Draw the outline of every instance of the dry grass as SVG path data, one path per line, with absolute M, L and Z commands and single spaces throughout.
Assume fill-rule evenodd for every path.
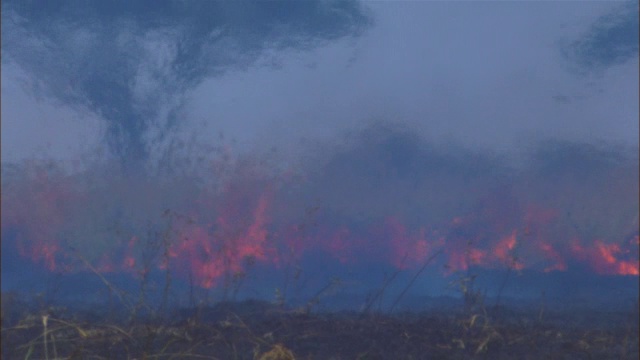
M 545 320 L 540 319 L 536 310 L 483 309 L 479 311 L 432 311 L 428 313 L 405 313 L 392 316 L 383 314 L 337 313 L 313 314 L 291 311 L 263 302 L 222 303 L 196 312 L 187 310 L 177 311 L 163 321 L 158 318 L 119 322 L 106 317 L 90 317 L 64 309 L 29 310 L 14 300 L 14 304 L 3 301 L 2 359 L 238 359 L 279 360 L 308 359 L 465 359 L 469 358 L 488 359 L 537 359 L 541 358 L 574 359 L 635 359 L 639 356 L 637 311 L 578 311 L 571 313 L 546 312 Z

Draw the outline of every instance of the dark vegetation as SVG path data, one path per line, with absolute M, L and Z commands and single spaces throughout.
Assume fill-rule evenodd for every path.
M 85 313 L 58 307 L 36 309 L 10 294 L 4 294 L 2 306 L 2 358 L 7 359 L 279 359 L 539 359 L 636 359 L 638 355 L 638 308 L 607 310 L 545 311 L 541 308 L 513 309 L 466 303 L 458 308 L 395 314 L 348 312 L 310 312 L 304 309 L 289 309 L 262 301 L 222 302 L 212 306 L 173 310 L 157 317 L 141 317 L 134 320 L 102 313 L 97 309 Z

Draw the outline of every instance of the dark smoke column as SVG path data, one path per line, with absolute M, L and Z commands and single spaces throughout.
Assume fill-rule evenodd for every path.
M 345 36 L 359 36 L 371 23 L 371 19 L 361 5 L 353 1 L 181 1 L 177 0 L 103 1 L 34 1 L 8 0 L 2 2 L 2 61 L 16 63 L 37 81 L 31 90 L 77 108 L 86 108 L 98 114 L 107 121 L 106 140 L 114 156 L 129 168 L 144 164 L 154 146 L 166 140 L 180 122 L 176 114 L 189 90 L 193 89 L 207 77 L 219 75 L 229 70 L 246 67 L 255 62 L 266 48 L 305 50 Z

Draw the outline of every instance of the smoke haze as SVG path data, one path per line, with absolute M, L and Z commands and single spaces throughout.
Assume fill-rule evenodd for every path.
M 124 2 L 55 3 L 45 7 L 4 0 L 2 14 L 2 291 L 26 285 L 37 276 L 25 270 L 68 276 L 116 274 L 135 279 L 164 273 L 202 289 L 234 289 L 244 296 L 272 297 L 276 287 L 281 298 L 308 297 L 336 277 L 352 293 L 368 293 L 399 271 L 401 283 L 428 264 L 417 290 L 440 293 L 455 273 L 474 271 L 511 271 L 527 274 L 577 273 L 584 278 L 606 276 L 638 279 L 638 2 L 543 3 L 341 2 L 246 2 L 194 4 L 177 1 L 153 2 L 156 12 Z

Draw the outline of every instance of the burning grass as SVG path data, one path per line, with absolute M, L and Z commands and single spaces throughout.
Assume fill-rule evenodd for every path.
M 357 312 L 325 312 L 313 313 L 298 309 L 288 309 L 262 301 L 223 302 L 210 306 L 176 310 L 159 316 L 129 319 L 125 316 L 109 316 L 98 311 L 80 312 L 69 308 L 53 307 L 37 309 L 4 293 L 2 309 L 2 358 L 7 359 L 254 359 L 264 360 L 313 359 L 490 359 L 538 359 L 542 358 L 565 359 L 637 359 L 639 354 L 638 309 L 551 311 L 544 313 L 534 308 L 510 307 L 478 308 L 473 311 L 444 309 L 417 313 L 382 314 L 365 314 Z
M 580 303 L 555 309 L 505 300 L 508 294 L 526 297 L 541 289 L 609 304 L 638 288 L 616 285 L 619 279 L 638 281 L 638 157 L 625 151 L 570 143 L 541 143 L 526 160 L 512 164 L 498 157 L 459 149 L 440 149 L 400 131 L 375 129 L 341 149 L 315 152 L 323 155 L 287 170 L 251 156 L 232 158 L 220 153 L 191 171 L 177 167 L 167 174 L 121 172 L 108 163 L 98 162 L 77 173 L 66 173 L 55 163 L 38 162 L 2 167 L 2 290 L 46 291 L 91 303 L 104 297 L 119 303 L 120 310 L 100 305 L 54 307 L 5 293 L 2 304 L 2 356 L 7 359 L 106 358 L 282 359 L 565 358 L 638 358 L 638 310 L 600 304 L 590 307 Z M 414 293 L 436 290 L 449 276 L 467 272 L 457 286 L 462 294 L 461 306 L 431 306 L 428 311 L 405 313 L 397 305 Z M 356 300 L 365 304 L 362 312 L 331 312 L 316 305 L 337 292 L 347 295 L 373 290 Z M 484 307 L 484 293 L 471 285 L 480 271 L 501 272 L 479 288 L 494 292 L 496 308 Z M 220 292 L 217 305 L 207 298 L 197 306 L 198 290 Z M 129 287 L 115 286 L 126 278 L 140 283 L 139 296 Z M 94 291 L 74 280 L 89 277 L 99 282 Z M 275 289 L 277 305 L 257 301 L 235 302 L 247 298 L 269 299 Z M 530 274 L 542 274 L 530 287 L 524 284 Z M 297 310 L 295 301 L 311 298 Z M 186 296 L 190 306 L 178 310 Z M 44 285 L 27 288 L 39 278 Z M 67 286 L 54 290 L 58 281 Z

